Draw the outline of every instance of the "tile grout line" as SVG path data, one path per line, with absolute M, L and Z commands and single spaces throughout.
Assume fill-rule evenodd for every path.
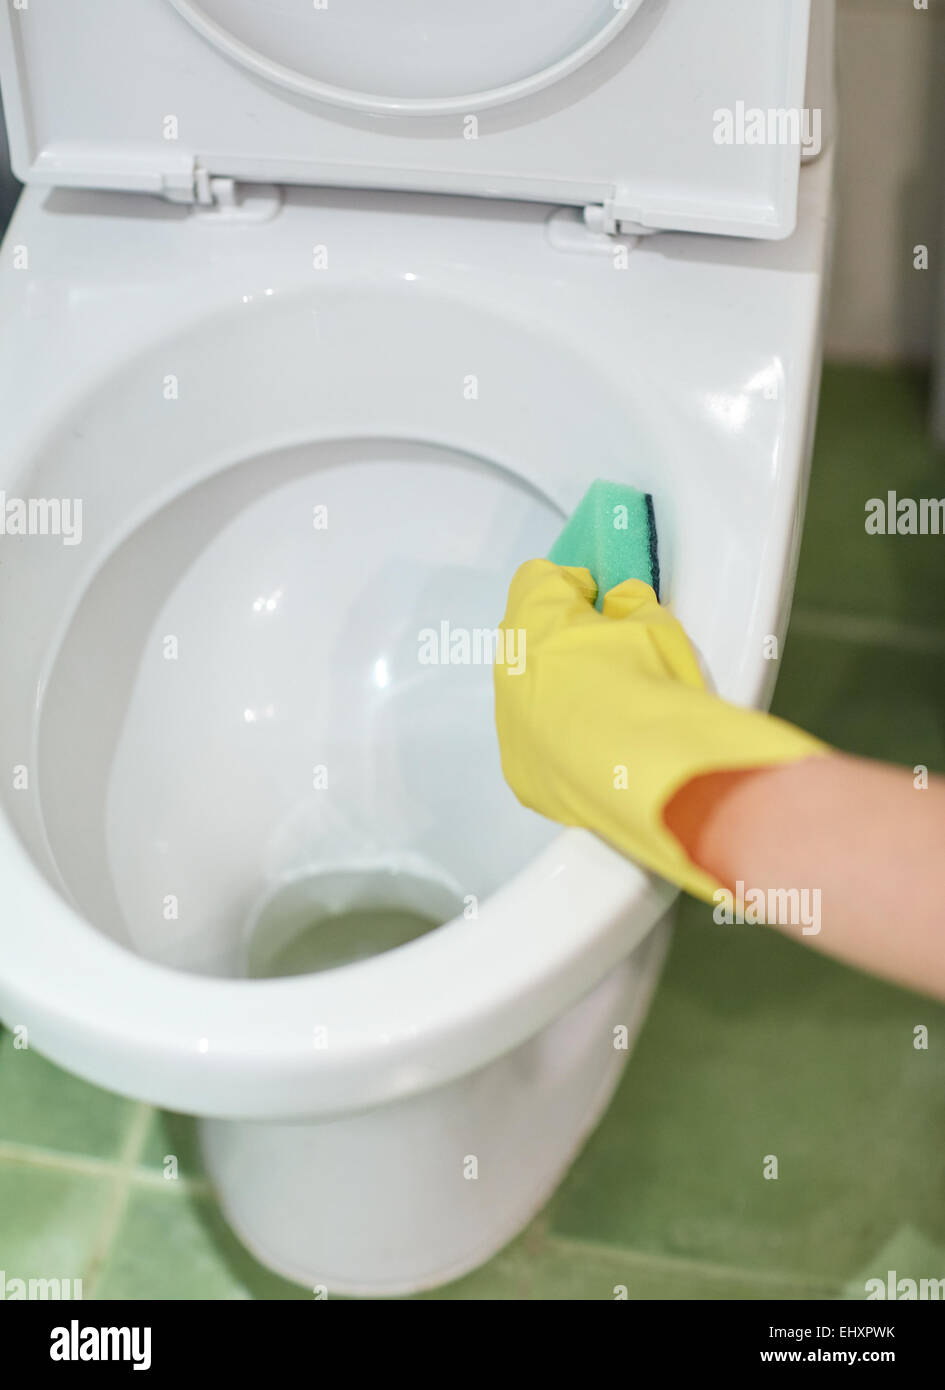
M 113 1245 L 129 1201 L 136 1166 L 143 1150 L 151 1121 L 156 1112 L 151 1105 L 140 1102 L 130 1120 L 123 1145 L 114 1172 L 113 1185 L 109 1201 L 90 1253 L 84 1273 L 83 1284 L 86 1298 L 95 1298 L 95 1290 L 106 1258 Z
M 78 1154 L 57 1152 L 39 1147 L 14 1143 L 0 1142 L 0 1163 L 21 1164 L 56 1170 L 89 1177 L 114 1177 L 120 1170 L 114 1160 L 93 1158 Z
M 61 1152 L 36 1146 L 0 1141 L 0 1163 L 19 1164 L 92 1178 L 119 1178 L 124 1171 L 120 1160 L 94 1158 L 70 1152 Z M 170 1185 L 161 1173 L 138 1165 L 132 1165 L 131 1179 L 135 1186 L 173 1191 L 179 1194 L 203 1196 L 212 1193 L 211 1184 L 206 1179 L 189 1177 L 180 1178 Z
M 201 1178 L 177 1178 L 171 1183 L 162 1173 L 135 1166 L 130 1174 L 133 1187 L 173 1192 L 177 1196 L 215 1197 L 214 1189 L 208 1179 Z
M 797 635 L 830 639 L 854 645 L 875 646 L 927 655 L 945 655 L 945 634 L 931 625 L 902 623 L 894 619 L 844 613 L 836 610 L 796 606 L 792 612 L 785 645 L 789 645 L 792 632 Z
M 556 1247 L 561 1254 L 584 1254 L 596 1257 L 621 1258 L 653 1266 L 672 1273 L 686 1272 L 699 1274 L 711 1278 L 734 1278 L 818 1292 L 826 1296 L 839 1295 L 843 1288 L 843 1282 L 829 1283 L 788 1272 L 772 1271 L 743 1266 L 728 1266 L 686 1257 L 681 1258 L 555 1234 L 549 1231 L 545 1236 L 546 1248 Z

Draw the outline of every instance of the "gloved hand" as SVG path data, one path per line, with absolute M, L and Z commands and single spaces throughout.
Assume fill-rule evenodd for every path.
M 828 751 L 817 739 L 773 716 L 731 705 L 707 691 L 694 653 L 680 624 L 643 581 L 629 579 L 608 592 L 599 613 L 594 606 L 598 591 L 589 571 L 536 559 L 523 564 L 513 579 L 502 630 L 514 629 L 525 667 L 495 663 L 496 719 L 504 776 L 521 803 L 556 821 L 592 830 L 632 858 L 708 902 L 721 885 L 692 862 L 663 821 L 663 810 L 676 792 L 696 776 L 710 772 L 783 764 Z

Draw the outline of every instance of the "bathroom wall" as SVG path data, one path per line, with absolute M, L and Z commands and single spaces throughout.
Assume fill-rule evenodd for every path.
M 927 360 L 934 344 L 938 248 L 944 223 L 941 211 L 945 164 L 945 88 L 941 77 L 945 55 L 945 0 L 838 0 L 837 48 L 840 108 L 839 155 L 839 217 L 831 303 L 826 345 L 828 355 L 836 359 L 882 362 Z M 914 246 L 929 246 L 930 270 L 913 269 Z

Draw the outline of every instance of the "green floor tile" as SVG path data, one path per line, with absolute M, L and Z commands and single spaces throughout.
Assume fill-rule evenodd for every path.
M 227 1227 L 214 1202 L 177 1191 L 133 1187 L 126 1212 L 94 1293 L 96 1299 L 221 1300 L 246 1299 L 312 1299 L 312 1293 L 269 1272 L 256 1262 Z
M 929 441 L 927 391 L 924 376 L 913 371 L 829 366 L 824 373 L 811 480 L 796 593 L 797 604 L 918 624 L 945 622 L 945 584 L 928 582 L 931 575 L 941 575 L 945 536 L 868 535 L 865 526 L 867 500 L 893 492 L 912 499 L 945 497 L 945 453 Z
M 789 631 L 773 706 L 774 712 L 800 725 L 843 751 L 900 763 L 912 768 L 920 764 L 935 772 L 945 772 L 945 655 L 924 654 L 806 636 Z
M 139 1168 L 160 1172 L 168 1181 L 174 1181 L 172 1174 L 176 1172 L 178 1178 L 203 1179 L 204 1173 L 197 1136 L 197 1121 L 191 1117 L 163 1111 L 156 1111 L 149 1126 L 144 1145 L 137 1164 Z
M 601 1300 L 607 1301 L 809 1299 L 830 1296 L 830 1288 L 697 1264 L 655 1260 L 629 1252 L 614 1252 L 585 1247 L 564 1241 L 553 1241 L 543 1255 L 535 1260 L 528 1295 L 531 1300 L 578 1301 Z
M 134 1108 L 132 1103 L 78 1079 L 49 1062 L 32 1048 L 16 1050 L 12 1033 L 5 1029 L 0 1036 L 0 1144 L 11 1143 L 94 1157 L 114 1158 L 120 1150 L 126 1127 Z
M 610 1112 L 567 1179 L 551 1215 L 553 1232 L 594 1242 L 742 1268 L 842 1284 L 904 1224 L 939 1243 L 945 1236 L 945 1182 L 939 1156 L 945 1146 L 945 1008 L 866 978 L 762 927 L 715 927 L 708 908 L 687 899 L 672 953 L 643 1035 Z M 931 1029 L 930 1050 L 915 1051 L 912 1030 L 920 1023 Z M 778 1159 L 779 1177 L 766 1181 L 762 1167 L 770 1154 Z
M 101 1226 L 112 1189 L 110 1180 L 85 1176 L 14 1162 L 0 1162 L 0 1268 L 6 1279 L 85 1279 L 96 1236 Z
M 905 1226 L 872 1256 L 844 1288 L 843 1295 L 846 1299 L 864 1301 L 917 1298 L 945 1300 L 945 1246 L 936 1245 L 911 1227 Z M 906 1281 L 911 1281 L 915 1287 L 914 1292 Z

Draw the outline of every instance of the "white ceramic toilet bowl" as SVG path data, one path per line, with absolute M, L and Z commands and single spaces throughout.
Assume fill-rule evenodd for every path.
M 269 222 L 238 226 L 133 196 L 26 190 L 4 245 L 0 305 L 5 321 L 0 491 L 9 499 L 81 500 L 81 534 L 2 537 L 0 739 L 5 775 L 1 819 L 0 1015 L 58 1063 L 111 1089 L 202 1117 L 206 1158 L 236 1231 L 274 1269 L 332 1292 L 395 1292 L 431 1286 L 481 1262 L 523 1226 L 553 1188 L 612 1093 L 658 974 L 673 891 L 580 830 L 563 833 L 519 806 L 501 778 L 492 720 L 491 669 L 475 643 L 500 620 L 509 579 L 520 560 L 543 553 L 593 477 L 624 480 L 654 493 L 665 588 L 720 692 L 742 703 L 765 703 L 776 673 L 764 639 L 785 632 L 816 397 L 830 174 L 829 157 L 803 172 L 799 230 L 789 242 L 739 242 L 674 234 L 618 244 L 586 232 L 576 213 L 411 195 L 293 191 Z M 292 978 L 244 978 L 283 967 L 307 926 Z M 29 247 L 29 274 L 13 268 L 16 246 Z

